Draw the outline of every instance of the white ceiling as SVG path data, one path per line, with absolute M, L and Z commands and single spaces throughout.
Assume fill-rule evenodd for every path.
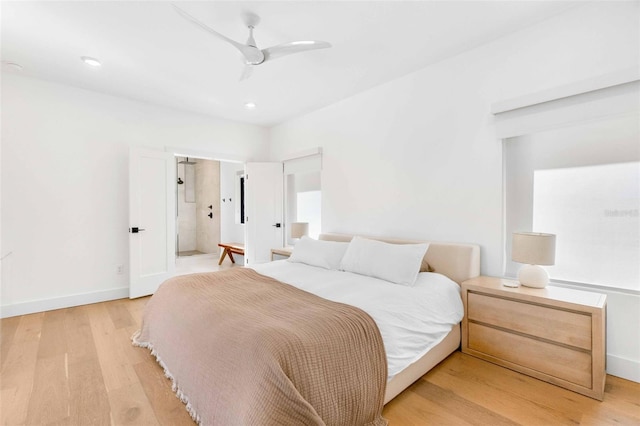
M 238 1 L 178 2 L 179 6 L 211 27 L 243 44 L 248 36 L 241 17 L 247 11 L 262 17 L 254 35 L 260 48 L 297 40 L 323 40 L 332 43 L 332 48 L 291 55 L 256 67 L 250 80 L 238 81 L 243 67 L 239 51 L 187 22 L 172 9 L 170 2 L 87 2 L 83 1 L 51 2 L 1 2 L 1 55 L 3 73 L 17 73 L 122 97 L 239 121 L 269 126 L 322 107 L 546 19 L 571 7 L 577 3 L 549 1 L 386 1 L 267 1 L 245 2 Z M 99 58 L 104 66 L 93 70 L 79 59 L 82 55 Z M 248 112 L 242 107 L 246 101 L 256 102 L 257 109 Z M 24 68 L 18 72 L 5 63 L 16 62 Z

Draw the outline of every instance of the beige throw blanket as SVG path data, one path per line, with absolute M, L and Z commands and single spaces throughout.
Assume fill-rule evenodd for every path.
M 166 281 L 149 301 L 144 312 L 141 330 L 134 337 L 134 344 L 151 349 L 169 377 L 173 380 L 174 390 L 185 403 L 194 420 L 205 425 L 385 425 L 386 421 L 381 417 L 387 374 L 386 358 L 381 336 L 372 318 L 358 308 L 330 301 L 244 268 L 236 268 L 227 271 L 179 276 Z

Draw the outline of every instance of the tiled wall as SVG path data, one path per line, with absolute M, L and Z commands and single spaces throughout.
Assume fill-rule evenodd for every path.
M 177 164 L 177 177 L 182 180 L 183 184 L 177 185 L 177 220 L 178 242 L 178 252 L 180 252 L 196 250 L 196 223 L 195 219 L 196 211 L 196 203 L 186 202 L 186 168 L 196 166 L 181 164 Z M 177 162 L 185 160 L 185 157 L 176 157 Z
M 198 250 L 203 253 L 217 253 L 220 236 L 220 166 L 218 161 L 198 159 L 191 159 L 196 165 L 177 164 L 177 175 L 184 183 L 177 186 L 177 208 L 178 252 Z M 195 186 L 195 202 L 186 202 L 186 188 L 194 183 Z M 193 169 L 195 177 L 194 182 L 186 183 L 191 175 L 188 168 Z M 185 157 L 176 157 L 177 162 L 185 160 Z M 213 212 L 213 218 L 208 217 L 209 212 Z M 211 205 L 212 209 L 207 208 Z
M 195 173 L 196 211 L 195 215 L 196 221 L 196 250 L 205 253 L 218 253 L 218 247 L 217 245 L 220 241 L 220 163 L 217 161 L 205 160 L 199 160 L 195 167 Z M 208 214 L 213 212 L 213 217 L 209 219 Z M 211 210 L 208 206 L 212 206 Z

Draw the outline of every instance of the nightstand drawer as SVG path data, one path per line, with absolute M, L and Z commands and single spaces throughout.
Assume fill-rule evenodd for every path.
M 573 383 L 586 388 L 592 388 L 592 365 L 591 353 L 579 350 L 557 345 L 473 323 L 469 323 L 469 338 L 468 347 L 474 350 L 507 362 L 536 371 L 543 372 L 547 375 Z
M 572 346 L 590 351 L 592 347 L 591 315 L 552 308 L 536 304 L 522 302 L 515 300 L 469 291 L 468 296 L 468 320 L 492 325 L 559 343 Z

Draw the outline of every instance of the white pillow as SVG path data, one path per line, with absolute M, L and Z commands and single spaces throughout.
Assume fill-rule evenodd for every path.
M 348 247 L 340 265 L 340 269 L 347 271 L 382 279 L 393 283 L 411 286 L 415 283 L 424 256 L 428 248 L 429 243 L 417 244 L 391 244 L 359 237 L 354 237 Z
M 337 270 L 340 266 L 340 262 L 349 244 L 346 242 L 340 242 L 316 240 L 304 235 L 301 240 L 297 242 L 291 255 L 288 260 L 295 263 L 302 263 L 327 269 Z

